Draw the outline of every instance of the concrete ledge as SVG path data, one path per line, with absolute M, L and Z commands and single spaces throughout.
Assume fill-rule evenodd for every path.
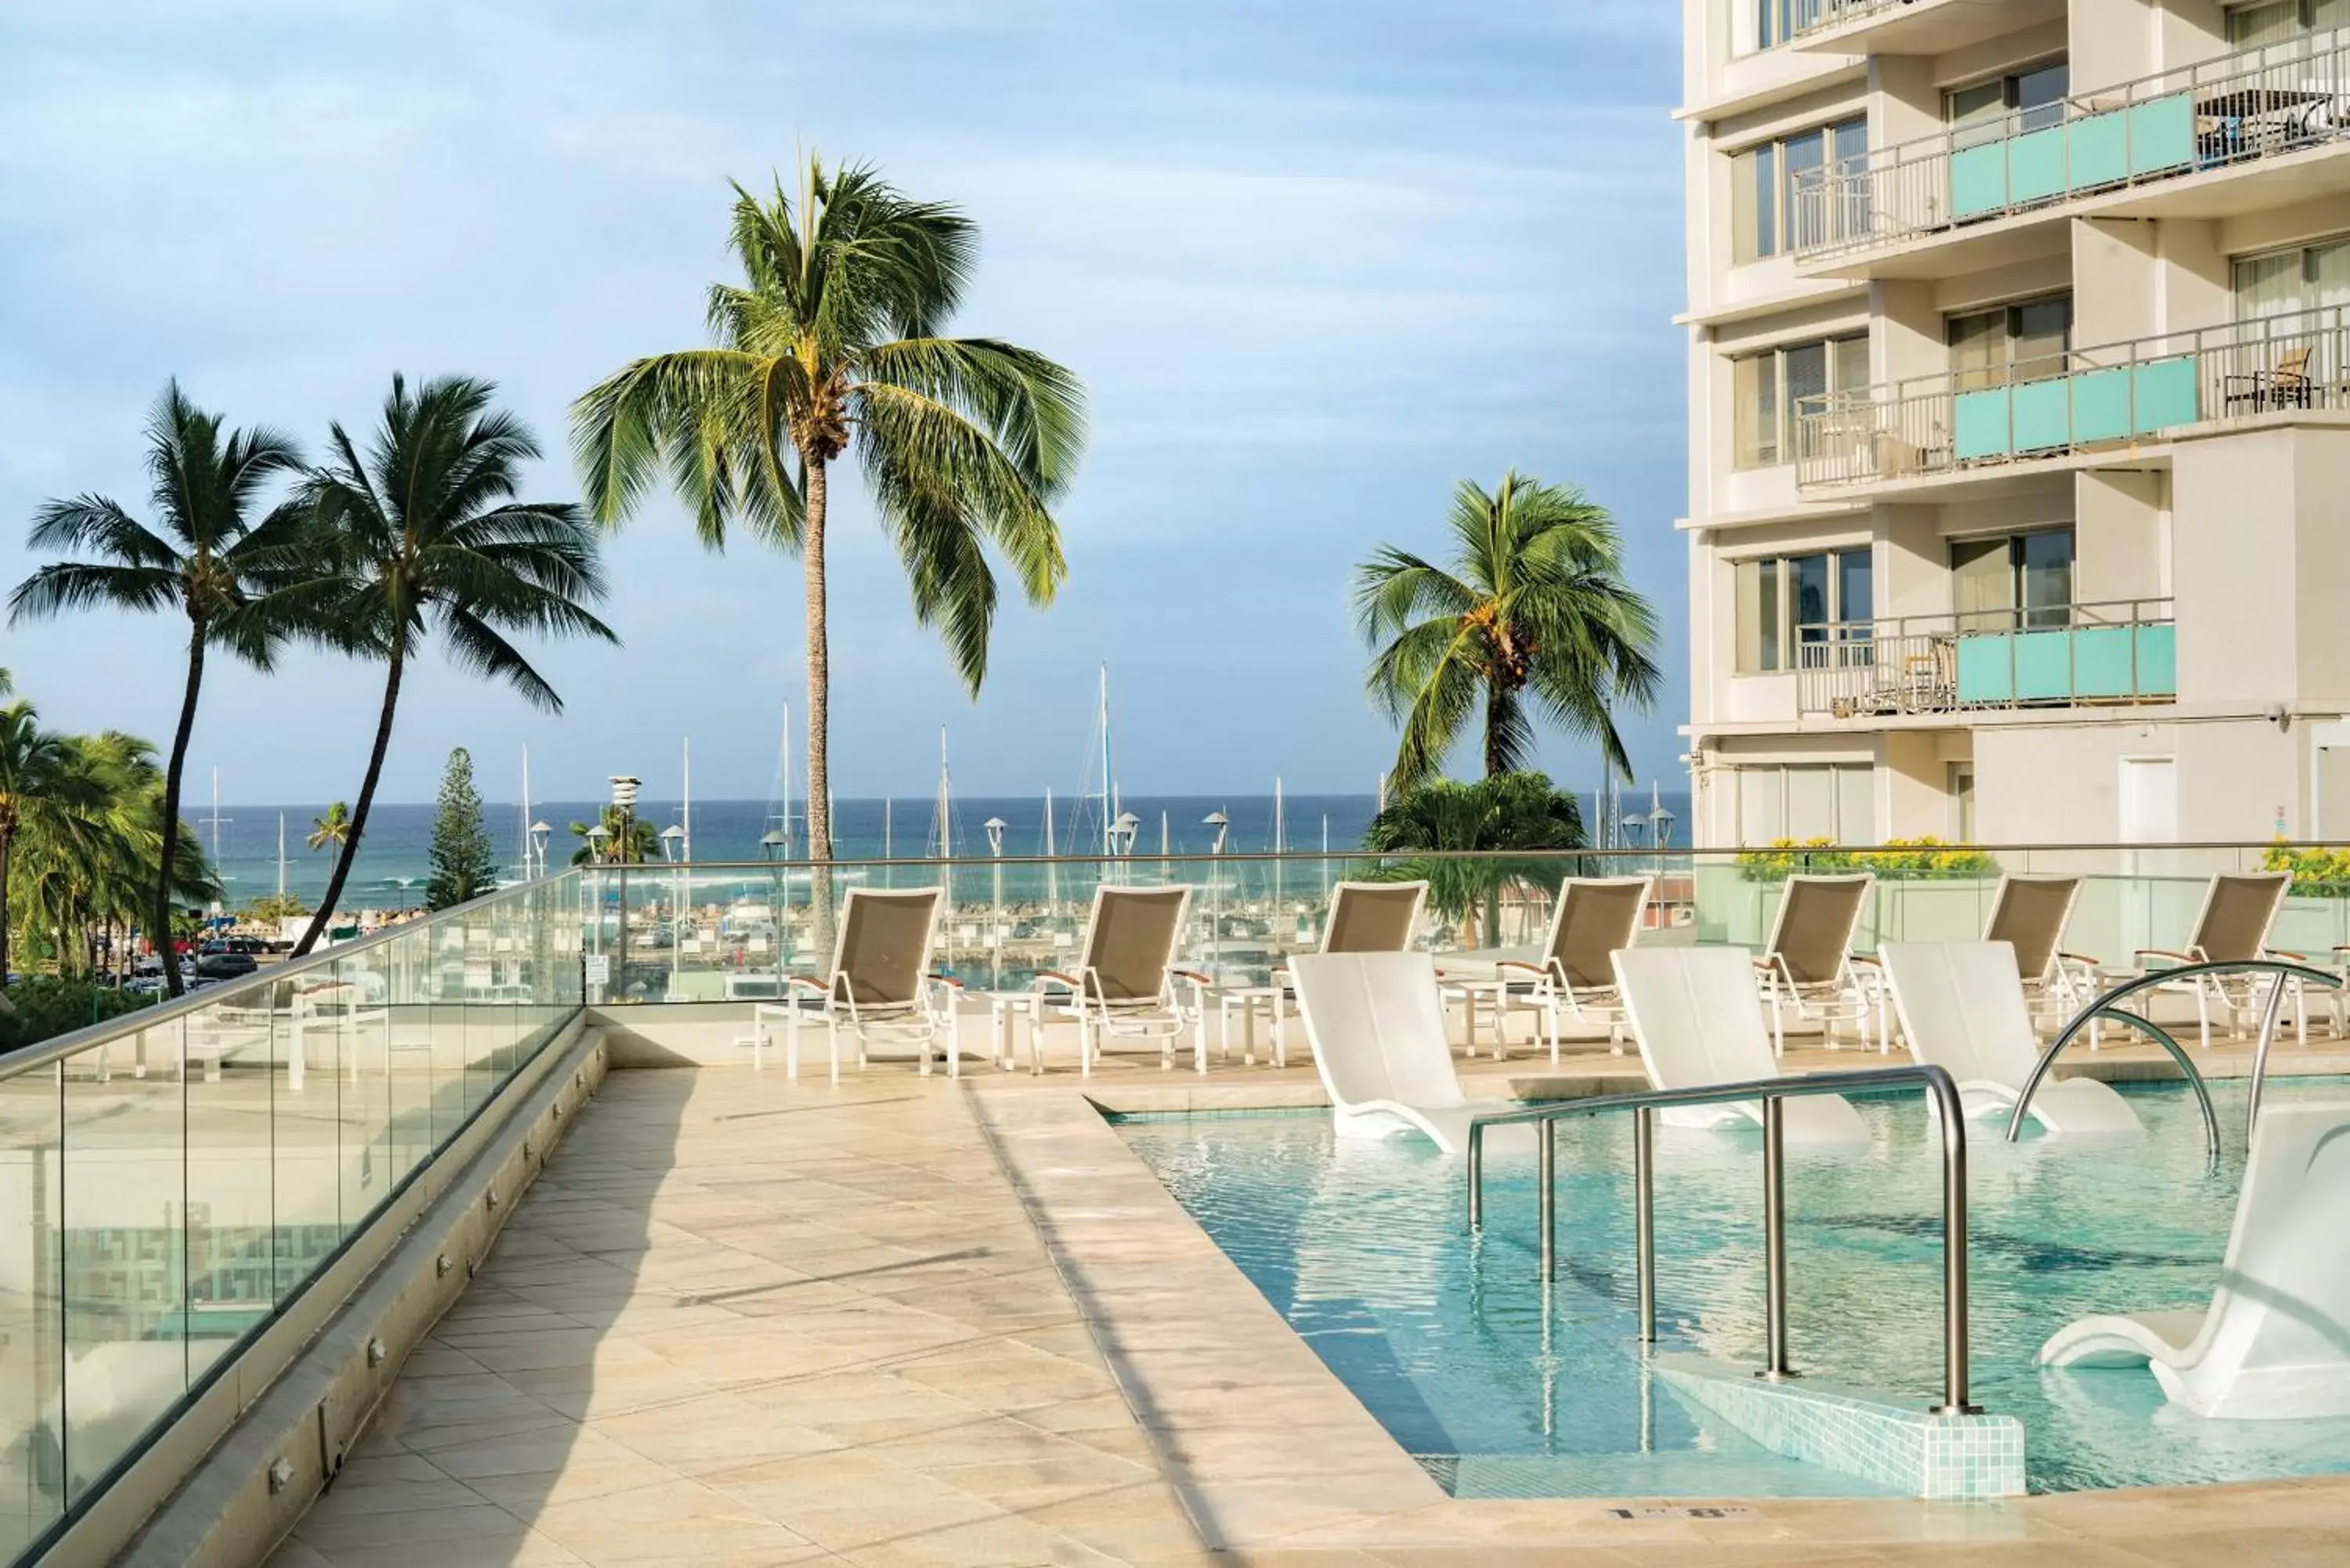
M 262 1560 L 317 1499 L 416 1345 L 454 1302 L 555 1143 L 607 1071 L 608 1052 L 581 1017 L 565 1027 L 337 1261 L 224 1369 L 203 1395 L 74 1524 L 41 1561 L 66 1568 L 116 1563 L 144 1568 L 244 1568 Z M 284 1476 L 274 1484 L 268 1472 L 282 1461 Z
M 1671 1354 L 1654 1358 L 1655 1375 L 1686 1401 L 1720 1417 L 1752 1441 L 1783 1457 L 1820 1465 L 1930 1501 L 1973 1501 L 2022 1496 L 2025 1491 L 2024 1428 L 2010 1415 L 1938 1416 L 1811 1380 L 1773 1382 L 1698 1354 Z

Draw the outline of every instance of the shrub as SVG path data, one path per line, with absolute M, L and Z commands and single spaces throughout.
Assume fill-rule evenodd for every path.
M 130 994 L 84 980 L 29 975 L 0 993 L 0 1051 L 10 1051 L 31 1045 L 97 1023 L 118 1017 L 150 1004 L 150 998 Z
M 2270 846 L 2262 856 L 2262 868 L 2271 871 L 2290 871 L 2293 876 L 2293 892 L 2307 896 L 2329 898 L 2350 898 L 2350 848 L 2295 848 L 2280 842 Z
M 1767 849 L 1742 851 L 1735 859 L 1742 879 L 1757 882 L 1778 881 L 1796 873 L 1835 874 L 1866 870 L 1888 880 L 1982 877 L 1998 875 L 1996 859 L 1981 849 L 1951 846 L 1932 835 L 1915 838 L 1888 840 L 1880 849 L 1859 851 L 1834 848 L 1826 838 L 1777 840 Z

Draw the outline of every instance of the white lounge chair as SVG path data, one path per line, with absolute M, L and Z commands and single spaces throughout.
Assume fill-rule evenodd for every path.
M 1336 884 L 1317 951 L 1321 953 L 1389 953 L 1409 950 L 1419 928 L 1429 886 L 1425 879 L 1396 882 L 1342 881 Z M 1295 1000 L 1294 977 L 1286 964 L 1272 975 L 1274 1055 L 1277 1067 L 1286 1067 L 1287 1018 Z
M 2210 883 L 2188 947 L 2183 950 L 2143 949 L 2135 955 L 2140 973 L 2158 973 L 2163 966 L 2272 959 L 2306 962 L 2303 955 L 2269 949 L 2266 940 L 2293 882 L 2290 871 L 2214 875 Z M 2274 975 L 2223 975 L 2200 974 L 2158 986 L 2165 992 L 2191 992 L 2197 1002 L 2201 1048 L 2210 1048 L 2213 1003 L 2225 1012 L 2230 1035 L 2241 1034 L 2243 1015 L 2263 1001 L 2270 985 L 2285 984 L 2295 1003 L 2297 1043 L 2307 1044 L 2305 993 L 2299 981 Z
M 1956 1080 L 1967 1116 L 2008 1115 L 2039 1061 L 2039 1050 L 2013 947 L 2003 941 L 1885 943 L 1877 952 L 1909 1052 L 1918 1063 L 1940 1065 Z M 2121 1096 L 2101 1081 L 2076 1077 L 2044 1082 L 2033 1096 L 2030 1113 L 2047 1132 L 2070 1135 L 2138 1133 L 2144 1126 Z
M 2200 1416 L 2237 1419 L 2282 1419 L 2350 1416 L 2350 1248 L 2343 1244 L 2342 1194 L 2350 1189 L 2350 1099 L 2273 1103 L 2262 1110 L 2255 1129 L 2219 1285 L 2207 1309 L 2087 1317 L 2063 1328 L 2039 1352 L 2043 1366 L 2090 1367 L 2149 1366 L 2168 1399 Z
M 1687 1089 L 1767 1079 L 1780 1075 L 1779 1058 L 1762 1024 L 1750 955 L 1740 948 L 1621 950 L 1612 958 L 1618 988 L 1650 1084 L 1659 1089 Z M 1851 1106 L 1837 1096 L 1792 1097 L 1783 1103 L 1783 1132 L 1788 1142 L 1821 1145 L 1858 1145 L 1869 1142 L 1867 1127 Z M 1668 1125 L 1710 1128 L 1761 1122 L 1761 1102 L 1732 1102 L 1717 1106 L 1677 1108 L 1660 1113 Z
M 1317 1069 L 1333 1105 L 1336 1130 L 1341 1137 L 1379 1138 L 1414 1133 L 1426 1137 L 1446 1154 L 1457 1154 L 1466 1147 L 1468 1123 L 1475 1116 L 1515 1108 L 1506 1100 L 1471 1101 L 1463 1093 L 1454 1071 L 1434 961 L 1427 953 L 1301 955 L 1291 961 L 1301 1014 Z
M 2075 1012 L 2095 994 L 2098 960 L 2064 950 L 2064 940 L 2085 878 L 2079 876 L 2003 876 L 1997 886 L 1981 940 L 2011 944 L 2024 992 L 2061 1017 Z
M 755 1064 L 762 1063 L 768 1019 L 780 1012 L 785 1026 L 787 1078 L 798 1076 L 799 1034 L 803 1019 L 819 1022 L 825 1026 L 831 1083 L 839 1083 L 839 1034 L 845 1028 L 856 1042 L 858 1068 L 865 1068 L 879 1045 L 915 1048 L 924 1075 L 931 1073 L 932 1054 L 943 1052 L 951 1073 L 958 1073 L 962 1053 L 952 1034 L 951 1016 L 936 1004 L 930 964 L 943 888 L 890 890 L 851 888 L 841 909 L 832 964 L 824 978 L 789 976 L 783 1003 L 754 1002 L 752 1041 Z
M 1507 1014 L 1513 1011 L 1534 1011 L 1544 1016 L 1551 1064 L 1560 1061 L 1562 1015 L 1580 1024 L 1595 1015 L 1607 1023 L 1611 1052 L 1622 1054 L 1622 1021 L 1610 956 L 1634 943 L 1654 880 L 1650 877 L 1565 879 L 1559 891 L 1539 963 L 1500 960 L 1492 979 L 1447 978 L 1447 995 L 1460 997 L 1471 1010 L 1468 1033 L 1473 1053 L 1475 1007 L 1480 997 L 1487 999 L 1493 1014 L 1496 1059 L 1505 1054 Z

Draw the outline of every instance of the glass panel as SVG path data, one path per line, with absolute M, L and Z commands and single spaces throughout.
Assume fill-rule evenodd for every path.
M 1742 673 L 1755 673 L 1768 668 L 1762 662 L 1763 632 L 1762 575 L 1766 563 L 1751 560 L 1734 563 L 1733 575 L 1736 670 Z
M 183 1303 L 186 1260 L 185 1072 L 205 1070 L 184 1056 L 184 1019 L 176 1019 L 75 1058 L 66 1074 L 59 1203 L 63 1238 L 60 1282 L 64 1303 L 63 1420 L 48 1417 L 49 1438 L 33 1438 L 63 1481 L 66 1502 L 77 1503 L 186 1391 L 187 1367 Z
M 1840 394 L 1852 394 L 1863 391 L 1870 385 L 1869 339 L 1865 336 L 1835 340 L 1832 344 L 1832 390 Z
M 2300 0 L 2275 0 L 2271 4 L 2241 6 L 2227 12 L 2229 43 L 2239 47 L 2255 47 L 2289 39 L 2298 35 L 2302 28 Z
M 2002 384 L 2005 379 L 2007 343 L 2007 313 L 2002 309 L 1950 317 L 1946 324 L 1952 370 L 1958 392 L 1971 391 Z
M 1833 618 L 1829 594 L 1830 557 L 1823 554 L 1794 558 L 1787 562 L 1792 616 L 1796 630 L 1796 639 L 1803 651 L 1801 667 L 1814 667 L 1814 656 L 1808 649 L 1826 639 L 1825 624 Z
M 1784 431 L 1804 413 L 1820 411 L 1818 401 L 1805 402 L 1805 399 L 1816 400 L 1827 391 L 1827 346 L 1822 341 L 1782 350 L 1785 379 L 1784 397 L 1780 411 L 1782 431 L 1779 445 L 1783 456 L 1790 452 Z
M 1749 262 L 1776 254 L 1778 248 L 1776 223 L 1776 148 L 1767 143 L 1732 156 L 1732 211 L 1734 257 L 1740 262 Z
M 2238 259 L 2232 265 L 2236 318 L 2243 321 L 2300 309 L 2303 263 L 2301 251 L 2294 251 Z
M 2018 567 L 2021 576 L 2024 624 L 2028 627 L 2062 627 L 2071 623 L 2074 537 L 2072 529 L 2031 533 L 2018 540 Z
M 1757 625 L 1759 628 L 1759 656 L 1757 669 L 1774 671 L 1786 667 L 1783 649 L 1785 613 L 1783 598 L 1783 563 L 1774 559 L 1759 562 Z
M 1836 619 L 1843 622 L 1866 622 L 1873 619 L 1873 558 L 1871 550 L 1861 549 L 1841 552 L 1835 556 L 1837 581 Z
M 2022 131 L 2030 131 L 2058 123 L 2064 119 L 2064 100 L 2069 90 L 2069 67 L 2067 62 L 2060 61 L 2022 72 L 2014 79 L 2013 98 Z
M 62 1512 L 61 1428 L 56 1418 L 62 1376 L 63 1325 L 59 1304 L 61 1077 L 54 1068 L 0 1080 L 0 1423 L 24 1438 L 0 1449 L 0 1552 L 13 1558 Z M 74 1071 L 88 1070 L 78 1059 Z
M 1733 360 L 1733 400 L 1735 462 L 1742 468 L 1771 465 L 1780 461 L 1779 363 L 1776 354 L 1763 354 Z
M 2325 308 L 2350 304 L 2350 241 L 2338 241 L 2313 247 L 2309 250 L 2306 277 L 2312 307 Z
M 2013 337 L 2010 352 L 2015 379 L 2027 380 L 2064 374 L 2066 369 L 2065 357 L 2069 353 L 2072 302 L 2068 296 L 2034 301 L 2013 307 Z
M 1960 631 L 1994 631 L 2011 628 L 2015 607 L 2014 575 L 2011 560 L 2010 539 L 2003 538 L 1960 541 L 1951 545 L 1952 607 Z
M 1867 766 L 1845 766 L 1835 769 L 1837 820 L 1835 836 L 1839 844 L 1854 845 L 1877 843 L 1874 805 L 1874 771 Z
M 2312 27 L 2317 32 L 2328 32 L 2350 26 L 2350 0 L 2311 0 L 2309 10 Z
M 1827 132 L 1823 129 L 1786 140 L 1782 146 L 1782 158 L 1784 165 L 1779 204 L 1789 237 L 1789 249 L 1817 244 L 1826 236 L 1817 233 L 1819 207 L 1816 197 L 1810 203 L 1798 202 L 1796 192 L 1807 184 L 1806 176 L 1816 178 L 1815 172 L 1825 168 L 1827 153 Z
M 2002 78 L 1952 90 L 1947 98 L 1947 120 L 1953 132 L 1954 150 L 1985 145 L 2002 137 L 2007 109 L 2007 83 Z

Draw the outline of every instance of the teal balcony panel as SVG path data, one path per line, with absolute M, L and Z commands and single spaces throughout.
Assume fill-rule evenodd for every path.
M 2087 190 L 2123 182 L 2131 173 L 2131 140 L 2126 112 L 2109 112 L 2074 120 L 2069 126 L 2067 185 L 2072 191 Z
M 2084 627 L 2071 632 L 2073 665 L 2069 693 L 2058 692 L 2083 701 L 2120 699 L 2139 695 L 2134 627 Z
M 2004 140 L 1957 151 L 1950 157 L 1950 211 L 1955 218 L 1965 219 L 2001 210 L 2008 204 L 2008 158 Z
M 2126 111 L 2129 124 L 2128 170 L 2133 177 L 2192 166 L 2196 158 L 2195 120 L 2195 93 L 2183 91 L 2135 105 Z
M 2178 688 L 2176 670 L 2176 626 L 2168 623 L 2135 627 L 2137 643 L 2137 694 L 2142 696 L 2176 695 Z
M 2011 203 L 2032 203 L 2064 193 L 2068 187 L 2068 127 L 2061 124 L 2013 137 L 2008 140 L 2008 197 Z
M 2012 389 L 2012 449 L 2022 453 L 2064 447 L 2073 443 L 2071 379 L 2061 377 L 2018 385 Z
M 2003 387 L 1960 393 L 1955 398 L 1953 407 L 1954 435 L 1953 452 L 1959 462 L 1967 462 L 2004 455 L 2012 452 L 2011 390 Z
M 2013 673 L 2011 657 L 2012 638 L 2009 633 L 1963 635 L 1957 640 L 1957 701 L 1961 706 L 2002 705 L 2013 700 Z
M 2197 357 L 2190 353 L 2142 363 L 2134 368 L 2134 404 L 2131 433 L 2143 435 L 2197 421 L 2199 415 Z
M 2134 433 L 2132 388 L 2133 373 L 2127 367 L 2083 372 L 2072 378 L 2072 427 L 2074 441 L 2083 443 L 2123 439 Z
M 2013 700 L 2019 702 L 2063 701 L 2072 695 L 2072 647 L 2074 636 L 2069 628 L 2012 633 Z

